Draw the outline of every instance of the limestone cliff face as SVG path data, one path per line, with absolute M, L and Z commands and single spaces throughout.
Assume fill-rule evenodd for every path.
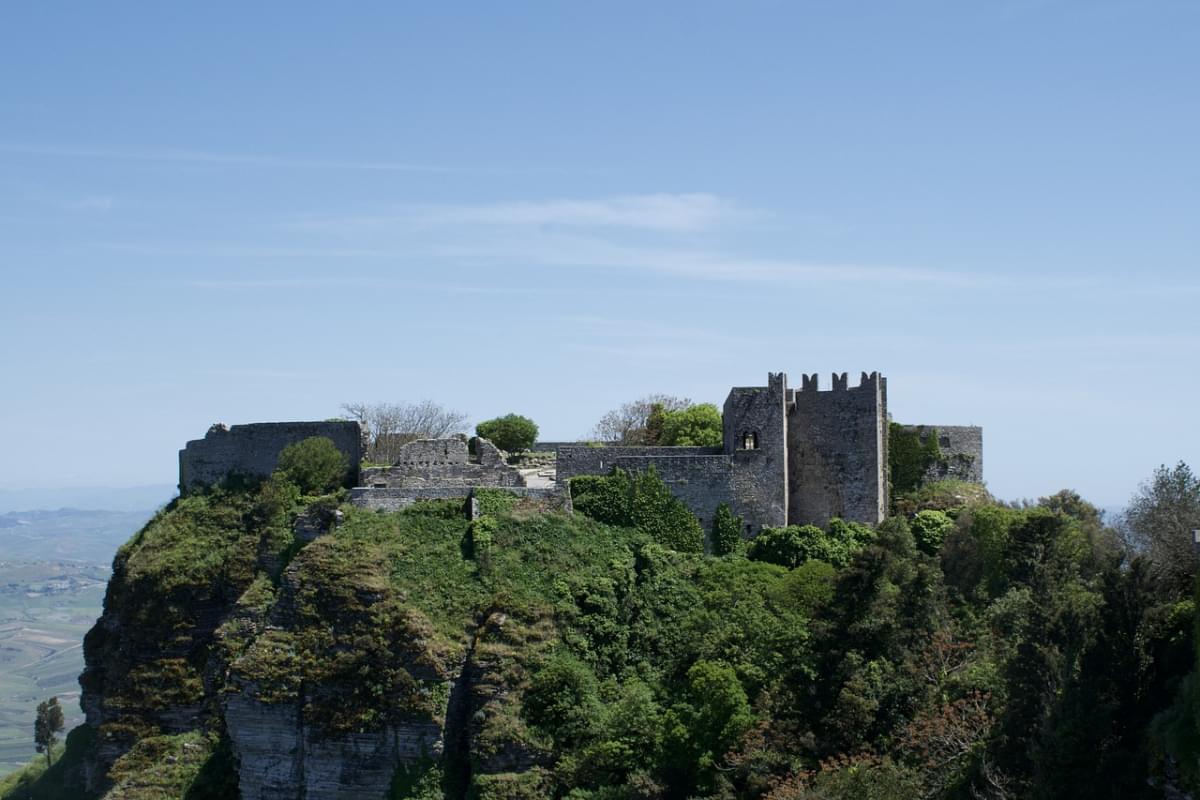
M 479 566 L 462 552 L 468 524 L 458 503 L 399 513 L 376 513 L 319 501 L 300 506 L 268 482 L 261 487 L 186 496 L 156 517 L 117 554 L 102 616 L 86 638 L 82 701 L 91 733 L 80 773 L 80 794 L 120 796 L 127 787 L 160 780 L 148 764 L 187 755 L 190 772 L 229 776 L 221 792 L 206 796 L 249 800 L 383 798 L 412 773 L 444 790 L 446 798 L 504 796 L 517 782 L 534 797 L 548 778 L 549 748 L 523 725 L 520 700 L 530 665 L 558 635 L 545 606 L 516 613 L 497 604 Z

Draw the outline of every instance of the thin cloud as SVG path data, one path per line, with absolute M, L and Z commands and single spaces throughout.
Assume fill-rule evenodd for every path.
M 400 207 L 388 214 L 298 221 L 285 227 L 314 231 L 353 234 L 369 232 L 398 233 L 449 227 L 543 228 L 548 227 L 637 230 L 681 233 L 703 230 L 725 223 L 752 218 L 754 214 L 726 199 L 707 193 L 655 193 L 639 195 L 626 195 L 594 199 L 556 199 L 485 204 L 413 205 Z
M 167 163 L 221 165 L 254 167 L 347 170 L 393 172 L 454 173 L 498 172 L 505 171 L 492 168 L 474 168 L 410 162 L 382 161 L 356 161 L 283 157 L 257 154 L 235 154 L 183 149 L 157 149 L 135 150 L 30 145 L 14 143 L 0 143 L 0 152 L 36 156 Z

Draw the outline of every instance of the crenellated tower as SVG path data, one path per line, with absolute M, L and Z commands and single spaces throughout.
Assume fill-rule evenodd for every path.
M 787 420 L 788 441 L 788 519 L 792 524 L 814 523 L 823 526 L 830 518 L 837 517 L 875 524 L 886 516 L 888 505 L 886 379 L 877 372 L 863 372 L 858 386 L 850 387 L 847 373 L 833 373 L 831 390 L 820 391 L 817 374 L 803 375 L 801 388 L 793 394 Z

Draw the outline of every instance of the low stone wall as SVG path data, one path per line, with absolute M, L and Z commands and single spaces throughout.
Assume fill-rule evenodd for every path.
M 348 480 L 356 483 L 361 455 L 361 430 L 358 422 L 330 421 L 326 422 L 282 422 L 235 425 L 230 428 L 214 425 L 203 439 L 189 441 L 179 455 L 179 488 L 182 493 L 217 484 L 229 476 L 267 477 L 276 468 L 280 452 L 287 446 L 312 437 L 327 437 L 347 459 L 349 466 Z
M 527 505 L 538 510 L 568 513 L 572 511 L 569 491 L 564 487 L 537 488 L 533 487 L 472 487 L 444 486 L 440 487 L 408 487 L 382 488 L 360 487 L 351 490 L 350 501 L 353 505 L 370 510 L 389 511 L 398 511 L 425 500 L 461 499 L 464 503 L 464 516 L 467 512 L 466 501 L 473 496 L 475 488 L 500 488 L 515 495 L 522 500 L 518 505 Z
M 365 486 L 375 488 L 423 488 L 488 486 L 503 487 L 518 487 L 526 484 L 519 470 L 507 464 L 503 453 L 486 439 L 476 439 L 476 454 L 469 457 L 467 443 L 457 438 L 447 439 L 417 440 L 402 446 L 396 463 L 387 467 L 371 467 L 363 470 L 359 482 Z
M 607 446 L 565 445 L 558 448 L 556 462 L 556 476 L 560 483 L 578 475 L 603 475 L 608 473 L 618 460 L 628 458 L 645 458 L 654 459 L 676 457 L 722 455 L 724 452 L 722 447 L 654 447 L 632 446 Z

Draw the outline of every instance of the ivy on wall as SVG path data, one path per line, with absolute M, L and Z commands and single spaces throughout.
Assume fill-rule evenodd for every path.
M 893 422 L 889 426 L 888 458 L 890 479 L 893 494 L 903 494 L 915 491 L 920 485 L 928 469 L 941 460 L 942 456 L 938 442 L 937 428 L 912 428 Z M 922 440 L 922 432 L 927 433 Z

